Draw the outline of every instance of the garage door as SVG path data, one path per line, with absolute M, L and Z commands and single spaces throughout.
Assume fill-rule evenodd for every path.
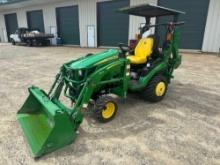
M 194 49 L 201 50 L 204 34 L 207 16 L 208 8 L 209 4 L 209 0 L 198 0 L 200 1 L 194 0 L 185 0 L 180 2 L 176 0 L 159 0 L 159 5 L 176 9 L 181 10 L 186 12 L 186 14 L 181 16 L 180 15 L 180 20 L 184 20 L 186 23 L 185 25 L 181 27 L 181 38 L 180 47 L 184 49 Z M 160 19 L 159 23 L 160 22 L 163 22 L 167 20 L 165 19 Z
M 10 35 L 10 34 L 14 33 L 18 27 L 17 17 L 16 13 L 12 13 L 14 14 L 7 14 L 3 17 L 5 17 L 5 22 L 7 34 L 8 40 Z
M 56 10 L 57 18 L 58 36 L 62 38 L 64 43 L 64 44 L 79 45 L 80 45 L 79 25 L 78 7 L 79 6 L 68 6 L 70 7 L 65 7 L 57 8 Z
M 41 10 L 37 10 L 35 11 L 31 11 L 27 12 L 27 17 L 28 27 L 31 29 L 36 29 L 40 31 L 40 32 L 44 32 L 45 30 L 44 26 L 43 11 Z
M 118 13 L 116 10 L 123 7 L 129 6 L 129 0 L 116 0 L 118 1 L 101 2 L 97 4 L 98 25 L 98 45 L 101 46 L 117 46 L 118 42 L 128 43 L 128 38 L 129 20 L 129 16 L 125 14 Z

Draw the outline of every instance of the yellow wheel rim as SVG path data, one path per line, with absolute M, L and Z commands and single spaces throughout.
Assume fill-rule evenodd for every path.
M 166 84 L 163 82 L 161 82 L 157 84 L 156 89 L 156 95 L 159 96 L 163 96 L 165 92 L 166 88 Z
M 114 103 L 113 102 L 109 102 L 104 106 L 106 106 L 104 110 L 103 108 L 102 114 L 103 118 L 108 119 L 112 117 L 115 111 L 116 107 Z

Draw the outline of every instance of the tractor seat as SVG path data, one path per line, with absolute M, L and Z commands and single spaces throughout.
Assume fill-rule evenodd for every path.
M 130 55 L 126 58 L 132 63 L 130 64 L 143 64 L 147 62 L 147 58 L 150 57 L 153 52 L 154 41 L 153 37 L 148 37 L 146 38 L 142 38 L 138 43 L 135 49 L 134 54 L 135 55 Z

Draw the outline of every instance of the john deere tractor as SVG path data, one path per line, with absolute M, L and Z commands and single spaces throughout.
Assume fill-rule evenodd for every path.
M 157 102 L 163 99 L 167 91 L 168 85 L 173 77 L 173 72 L 181 63 L 181 57 L 178 52 L 179 42 L 179 34 L 178 25 L 184 24 L 178 21 L 178 17 L 182 12 L 154 5 L 147 4 L 138 6 L 122 8 L 118 11 L 132 15 L 145 17 L 146 21 L 145 25 L 141 30 L 141 36 L 134 50 L 125 44 L 119 43 L 119 49 L 112 49 L 96 54 L 89 54 L 76 60 L 63 64 L 49 92 L 47 93 L 37 87 L 32 86 L 28 89 L 30 94 L 26 101 L 17 114 L 17 119 L 25 135 L 30 147 L 33 157 L 39 157 L 45 154 L 53 151 L 71 143 L 76 137 L 78 128 L 82 122 L 85 110 L 92 111 L 96 119 L 101 122 L 107 122 L 113 119 L 118 109 L 117 104 L 112 96 L 113 94 L 126 99 L 128 92 L 135 92 L 140 93 L 145 100 L 152 102 Z M 166 29 L 166 36 L 162 48 L 159 48 L 156 34 L 143 36 L 153 27 Z M 162 24 L 150 25 L 150 17 L 173 16 L 171 22 Z M 73 105 L 67 106 L 61 100 L 61 96 L 68 99 Z M 94 104 L 94 108 L 88 109 L 88 104 Z

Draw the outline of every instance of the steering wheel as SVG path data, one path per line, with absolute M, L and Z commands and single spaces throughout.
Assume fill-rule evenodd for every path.
M 119 43 L 118 45 L 123 54 L 124 54 L 130 51 L 130 47 L 126 44 L 122 43 Z

